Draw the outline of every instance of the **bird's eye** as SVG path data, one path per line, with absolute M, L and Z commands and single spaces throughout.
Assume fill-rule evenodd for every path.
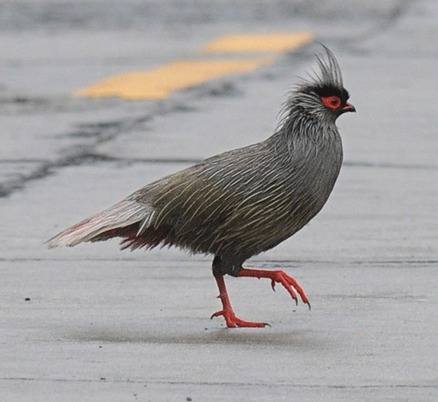
M 321 100 L 324 106 L 332 110 L 334 110 L 338 109 L 341 105 L 341 101 L 339 97 L 337 96 L 325 96 L 327 97 L 322 97 Z

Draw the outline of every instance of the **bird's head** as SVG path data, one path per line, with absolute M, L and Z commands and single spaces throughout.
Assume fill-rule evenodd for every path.
M 327 47 L 323 46 L 324 54 L 316 55 L 318 67 L 318 70 L 306 80 L 303 80 L 296 88 L 294 96 L 294 104 L 299 107 L 312 114 L 316 114 L 322 118 L 333 122 L 342 114 L 348 112 L 356 112 L 355 108 L 352 104 L 348 103 L 349 95 L 348 91 L 344 88 L 343 83 L 341 69 L 333 53 Z

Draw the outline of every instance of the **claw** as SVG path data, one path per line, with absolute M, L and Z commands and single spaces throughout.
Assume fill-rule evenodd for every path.
M 282 284 L 283 286 L 290 295 L 295 302 L 297 306 L 298 303 L 298 299 L 296 293 L 291 285 L 287 286 L 283 283 Z
M 274 280 L 272 278 L 271 283 L 271 287 L 274 292 L 275 292 L 275 286 L 276 284 Z
M 211 319 L 215 318 L 213 317 L 217 317 L 223 315 L 224 315 L 224 311 L 223 310 L 219 310 L 221 311 L 218 311 L 212 314 L 210 318 Z

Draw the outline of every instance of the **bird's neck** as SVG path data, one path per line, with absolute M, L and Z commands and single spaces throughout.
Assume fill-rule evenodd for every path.
M 328 118 L 323 111 L 317 110 L 308 110 L 298 105 L 291 107 L 279 130 L 288 144 L 293 145 L 297 143 L 308 143 L 310 146 L 315 145 L 323 145 L 339 140 L 339 134 L 334 119 Z

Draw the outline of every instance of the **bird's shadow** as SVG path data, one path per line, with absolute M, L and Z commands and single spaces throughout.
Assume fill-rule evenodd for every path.
M 63 339 L 83 342 L 102 343 L 110 344 L 115 343 L 187 345 L 215 344 L 220 345 L 253 345 L 286 346 L 304 348 L 326 348 L 326 339 L 320 334 L 311 330 L 287 328 L 283 327 L 277 328 L 207 328 L 197 325 L 192 326 L 174 327 L 146 326 L 134 329 L 126 327 L 104 326 L 72 330 L 63 335 Z

